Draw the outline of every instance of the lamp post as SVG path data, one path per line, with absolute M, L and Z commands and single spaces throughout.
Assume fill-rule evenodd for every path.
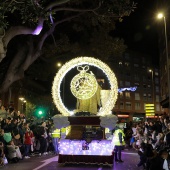
M 170 113 L 170 87 L 169 74 L 170 76 L 169 71 L 169 59 L 168 48 L 167 33 L 166 18 L 163 14 L 164 13 L 160 13 L 157 15 L 158 19 L 162 19 L 163 17 L 164 24 L 164 28 L 165 40 L 165 44 L 166 56 L 166 60 L 167 64 L 166 62 L 167 68 L 167 77 L 168 91 L 168 110 Z
M 155 91 L 154 87 L 154 83 L 153 70 L 151 69 L 149 69 L 149 72 L 151 72 L 152 78 L 152 100 L 154 105 L 155 103 L 155 97 L 154 94 L 155 96 L 154 89 Z

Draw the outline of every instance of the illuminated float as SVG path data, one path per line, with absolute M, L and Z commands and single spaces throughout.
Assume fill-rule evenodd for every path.
M 117 81 L 115 75 L 108 65 L 99 60 L 92 57 L 78 57 L 71 60 L 62 66 L 55 76 L 52 88 L 52 96 L 55 104 L 61 114 L 53 117 L 55 128 L 60 129 L 63 133 L 63 129 L 66 129 L 64 135 L 62 132 L 59 144 L 59 156 L 58 163 L 86 163 L 109 164 L 113 165 L 113 157 L 111 139 L 111 135 L 110 131 L 115 127 L 117 121 L 117 117 L 111 114 L 113 108 L 117 99 L 118 90 Z M 77 108 L 73 110 L 69 110 L 64 104 L 62 100 L 60 87 L 63 80 L 65 76 L 68 72 L 77 67 L 78 74 L 74 75 L 70 83 L 70 90 L 73 95 L 77 100 Z M 108 80 L 110 86 L 108 90 L 102 90 L 98 83 L 94 74 L 90 69 L 90 67 L 95 67 L 103 71 Z M 101 107 L 98 110 L 97 105 Z

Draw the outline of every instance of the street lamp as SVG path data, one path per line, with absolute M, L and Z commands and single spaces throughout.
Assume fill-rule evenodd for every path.
M 63 63 L 59 62 L 57 63 L 57 67 L 61 67 L 63 65 L 61 64 Z
M 169 98 L 168 102 L 168 107 L 169 105 L 168 110 L 170 113 L 170 89 L 169 74 L 169 59 L 168 48 L 167 33 L 166 18 L 164 14 L 162 13 L 158 13 L 157 17 L 158 19 L 162 19 L 163 18 L 164 23 L 164 27 L 165 39 L 165 43 L 166 55 L 167 69 L 167 77 L 168 91 L 168 100 Z
M 151 69 L 149 69 L 149 73 L 150 71 L 152 75 L 152 98 L 153 104 L 155 104 L 155 100 L 153 99 L 155 99 L 154 94 L 154 89 L 155 91 L 154 87 L 154 83 L 153 70 Z

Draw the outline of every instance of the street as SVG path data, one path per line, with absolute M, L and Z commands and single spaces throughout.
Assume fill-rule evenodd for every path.
M 143 168 L 136 167 L 136 163 L 137 164 L 139 160 L 139 155 L 138 157 L 137 152 L 131 149 L 129 150 L 124 150 L 122 154 L 122 158 L 124 161 L 124 163 L 116 163 L 112 166 L 114 167 L 107 166 L 93 165 L 85 165 L 79 164 L 75 165 L 69 164 L 63 165 L 65 164 L 58 164 L 58 156 L 53 155 L 41 156 L 33 156 L 29 159 L 26 159 L 22 160 L 18 163 L 14 164 L 15 163 L 10 163 L 7 165 L 3 167 L 0 168 L 3 170 L 45 170 L 112 170 L 142 170 Z

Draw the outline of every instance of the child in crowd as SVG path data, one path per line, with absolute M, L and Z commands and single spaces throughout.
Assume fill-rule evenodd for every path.
M 32 131 L 28 128 L 27 129 L 24 135 L 24 139 L 25 151 L 24 155 L 26 159 L 30 158 L 29 155 L 31 148 L 32 143 L 32 139 L 34 136 Z

